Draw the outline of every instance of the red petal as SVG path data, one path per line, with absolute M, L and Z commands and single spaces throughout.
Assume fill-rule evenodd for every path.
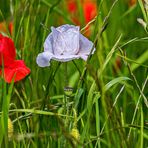
M 85 4 L 84 2 L 83 9 L 85 17 L 85 19 L 86 23 L 87 23 L 93 19 L 97 14 L 97 11 L 96 4 L 92 2 L 86 2 Z
M 17 60 L 13 62 L 9 67 L 5 67 L 4 70 L 4 78 L 7 83 L 11 83 L 14 78 L 14 82 L 19 81 L 26 77 L 30 72 L 30 69 L 27 67 L 26 66 L 23 60 Z
M 4 36 L 1 34 L 0 35 L 0 66 L 2 66 L 2 59 L 3 61 L 5 66 L 6 66 L 12 63 L 15 59 L 16 54 L 14 45 L 13 41 L 9 38 Z
M 77 5 L 76 1 L 72 1 L 68 2 L 68 8 L 69 12 L 74 13 L 77 11 Z

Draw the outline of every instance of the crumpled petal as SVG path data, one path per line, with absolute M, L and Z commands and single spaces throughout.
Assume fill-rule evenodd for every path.
M 66 24 L 64 25 L 62 25 L 56 28 L 56 29 L 62 33 L 68 30 L 69 29 L 76 27 L 77 26 Z
M 7 67 L 4 67 L 4 78 L 7 83 L 11 83 L 14 78 L 14 82 L 15 82 L 19 81 L 24 78 L 30 73 L 30 69 L 25 65 L 23 60 L 16 60 L 12 63 L 11 64 L 11 65 Z
M 77 55 L 56 55 L 52 54 L 49 52 L 44 52 L 40 53 L 37 57 L 36 62 L 40 67 L 45 67 L 50 66 L 50 60 L 53 59 L 57 61 L 65 62 L 70 61 L 74 59 L 78 59 L 81 58 L 86 61 L 88 56 L 82 55 L 83 54 Z
M 51 66 L 50 65 L 50 63 L 49 63 L 51 59 L 53 56 L 54 55 L 50 52 L 46 51 L 44 52 L 43 52 L 39 54 L 38 55 L 36 61 L 37 64 L 41 67 Z
M 44 43 L 44 51 L 47 51 L 53 53 L 52 41 L 53 43 L 52 33 L 50 33 L 46 39 Z
M 55 55 L 60 55 L 64 53 L 64 49 L 66 48 L 66 44 L 65 44 L 63 36 L 62 38 L 62 33 L 57 30 L 55 29 L 57 28 L 52 27 L 51 30 L 52 30 L 53 44 L 52 42 L 54 50 L 53 51 Z
M 42 67 L 50 66 L 50 60 L 53 59 L 57 61 L 66 62 L 71 60 L 80 58 L 80 56 L 78 55 L 67 55 L 69 56 L 65 55 L 56 55 L 52 54 L 49 52 L 42 52 L 44 53 L 40 53 L 37 57 L 36 61 L 39 66 Z
M 53 40 L 54 54 L 57 55 L 72 55 L 77 53 L 79 49 L 79 27 L 72 27 L 65 25 L 63 26 L 58 29 L 57 29 L 53 27 L 51 27 Z M 70 28 L 68 30 L 64 29 L 66 28 Z
M 71 28 L 64 32 L 63 31 L 63 35 L 62 33 L 66 46 L 66 47 L 64 51 L 64 56 L 65 54 L 69 55 L 73 55 L 78 53 L 79 49 L 79 27 L 78 26 L 76 27 Z
M 53 59 L 57 61 L 65 62 L 70 61 L 74 59 L 78 59 L 81 58 L 85 59 L 86 58 L 81 55 L 67 55 L 69 56 L 65 55 L 53 55 L 51 59 Z
M 4 36 L 1 34 L 0 35 L 0 65 L 1 67 L 3 62 L 5 64 L 3 65 L 8 65 L 12 63 L 15 59 L 16 55 L 15 48 L 13 41 L 9 38 Z
M 96 49 L 94 49 L 96 48 L 92 49 L 93 48 L 93 44 L 94 46 L 93 42 L 92 42 L 85 37 L 81 34 L 80 35 L 80 47 L 78 55 L 79 54 L 84 54 L 82 55 L 86 54 L 84 55 L 89 55 L 91 51 L 92 50 L 92 55 Z

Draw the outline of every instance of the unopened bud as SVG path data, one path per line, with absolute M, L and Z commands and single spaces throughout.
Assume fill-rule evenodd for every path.
M 144 28 L 145 30 L 147 26 L 146 22 L 142 19 L 141 18 L 137 18 L 137 20 Z

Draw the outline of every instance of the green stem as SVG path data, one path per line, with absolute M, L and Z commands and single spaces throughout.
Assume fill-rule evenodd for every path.
M 65 68 L 64 66 L 65 70 L 64 68 L 65 80 L 65 86 L 63 87 L 67 87 L 68 85 L 68 75 L 67 66 L 67 62 L 65 62 L 64 64 Z

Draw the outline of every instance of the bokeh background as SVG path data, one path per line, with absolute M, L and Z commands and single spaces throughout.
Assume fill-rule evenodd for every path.
M 148 146 L 148 115 L 147 106 L 148 86 L 147 82 L 148 78 L 147 64 L 148 60 L 148 33 L 147 29 L 148 19 L 148 2 L 140 0 L 72 0 L 0 0 L 0 32 L 13 40 L 16 48 L 17 58 L 24 60 L 26 65 L 30 68 L 31 72 L 25 79 L 11 85 L 6 83 L 1 76 L 0 81 L 0 105 L 1 127 L 3 131 L 0 135 L 0 144 L 15 147 L 83 147 L 111 147 L 143 148 Z M 71 61 L 66 64 L 52 60 L 51 65 L 45 68 L 40 68 L 36 63 L 36 58 L 38 54 L 44 50 L 43 45 L 47 35 L 51 32 L 50 27 L 53 26 L 57 27 L 63 24 L 71 24 L 81 26 L 81 33 L 94 42 L 96 49 L 95 53 L 91 56 L 87 62 L 80 59 Z M 2 124 L 7 123 L 8 117 L 12 120 L 13 128 L 12 133 L 14 135 L 7 139 L 7 132 L 10 128 L 3 128 Z M 137 21 L 138 17 L 142 19 L 143 23 Z M 6 97 L 7 98 L 11 99 L 8 105 Z M 73 89 L 63 89 L 69 87 Z M 3 113 L 7 114 L 3 118 Z M 11 95 L 9 93 L 12 87 Z M 68 82 L 67 86 L 64 85 Z M 4 107 L 5 102 L 7 105 Z

